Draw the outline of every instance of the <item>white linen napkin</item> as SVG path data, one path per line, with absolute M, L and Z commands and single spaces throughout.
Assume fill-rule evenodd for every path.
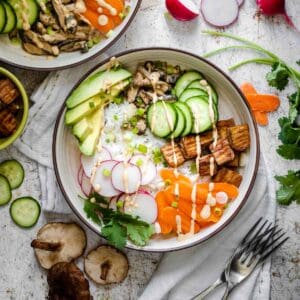
M 51 73 L 36 90 L 32 95 L 31 99 L 34 104 L 30 109 L 27 125 L 21 137 L 16 141 L 15 146 L 24 154 L 39 164 L 38 169 L 41 187 L 41 203 L 44 211 L 60 213 L 71 213 L 70 209 L 67 205 L 61 193 L 56 180 L 53 168 L 52 157 L 52 139 L 53 131 L 57 115 L 67 95 L 80 78 L 89 70 L 108 56 L 102 55 L 83 64 L 73 68 Z
M 265 163 L 262 158 L 257 178 L 252 193 L 243 208 L 230 224 L 218 234 L 204 243 L 194 247 L 164 255 L 157 269 L 145 290 L 138 300 L 158 300 L 162 299 L 175 300 L 183 300 L 191 298 L 215 281 L 220 275 L 225 266 L 228 259 L 232 254 L 239 242 L 255 222 L 262 216 L 272 221 L 274 220 L 276 207 L 274 184 L 271 175 L 267 172 Z M 260 269 L 256 270 L 253 275 L 232 292 L 230 299 L 235 300 L 259 299 L 260 300 L 269 299 L 270 287 L 270 260 L 268 260 Z M 224 288 L 220 288 L 204 299 L 213 300 L 221 299 L 224 292 Z

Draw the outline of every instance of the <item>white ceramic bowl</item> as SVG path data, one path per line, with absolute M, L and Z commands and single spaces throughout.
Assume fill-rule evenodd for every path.
M 120 25 L 116 28 L 111 36 L 93 47 L 86 53 L 82 53 L 79 51 L 67 53 L 62 53 L 56 57 L 31 55 L 22 49 L 21 45 L 14 45 L 9 40 L 8 35 L 0 35 L 0 60 L 12 65 L 22 68 L 43 71 L 48 71 L 62 69 L 74 66 L 82 63 L 102 53 L 121 37 L 121 36 L 126 30 L 135 16 L 138 10 L 142 0 L 131 0 L 128 1 L 131 8 L 129 13 Z
M 259 140 L 257 128 L 249 108 L 241 92 L 231 79 L 219 69 L 211 63 L 198 56 L 183 51 L 164 48 L 149 48 L 147 49 L 140 49 L 124 52 L 116 56 L 121 63 L 127 68 L 134 71 L 138 63 L 150 60 L 157 60 L 166 61 L 175 65 L 177 64 L 186 69 L 194 69 L 200 71 L 216 89 L 219 95 L 219 105 L 220 119 L 233 117 L 237 124 L 247 123 L 249 125 L 251 142 L 250 150 L 248 152 L 248 162 L 245 168 L 242 169 L 243 177 L 238 198 L 231 203 L 218 223 L 202 230 L 189 239 L 179 241 L 175 238 L 158 238 L 152 239 L 148 245 L 142 248 L 137 247 L 128 242 L 127 247 L 147 251 L 151 251 L 164 252 L 186 248 L 195 245 L 208 239 L 224 228 L 235 217 L 246 201 L 252 189 L 258 168 L 259 158 Z M 63 106 L 58 116 L 53 139 L 53 158 L 56 175 L 60 187 L 68 203 L 77 216 L 94 231 L 100 234 L 100 227 L 87 218 L 83 210 L 83 201 L 79 199 L 80 189 L 76 177 L 80 163 L 80 154 L 78 149 L 77 142 L 68 129 L 64 124 L 65 107 Z M 84 75 L 82 80 L 94 72 L 100 69 L 105 69 L 109 59 L 99 65 L 94 67 L 89 73 Z

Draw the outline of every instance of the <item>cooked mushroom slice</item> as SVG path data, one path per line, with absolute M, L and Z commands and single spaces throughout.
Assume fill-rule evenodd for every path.
M 41 22 L 37 22 L 36 25 L 36 29 L 39 34 L 44 35 L 42 34 L 47 34 L 47 30 L 43 23 Z
M 111 246 L 106 245 L 102 245 L 95 249 L 90 252 L 86 257 L 84 261 L 84 268 L 87 275 L 96 283 L 104 285 L 114 283 L 119 283 L 123 281 L 127 275 L 129 267 L 128 259 L 125 254 L 115 248 Z
M 68 41 L 59 46 L 61 51 L 67 52 L 71 52 L 75 51 L 80 50 L 83 52 L 87 52 L 88 51 L 88 47 L 86 41 Z
M 54 16 L 50 14 L 46 14 L 40 13 L 39 18 L 40 21 L 46 26 L 51 26 L 53 30 L 59 30 L 60 28 L 57 22 L 55 17 Z
M 143 101 L 146 105 L 152 102 L 153 100 L 154 95 L 152 93 L 142 90 L 141 89 L 138 93 L 138 95 Z
M 138 92 L 138 88 L 135 87 L 131 85 L 129 89 L 127 91 L 127 101 L 130 103 L 134 102 L 136 99 Z
M 82 271 L 73 263 L 60 262 L 56 264 L 49 270 L 48 274 L 47 279 L 49 285 L 49 289 L 48 300 L 88 300 L 92 299 L 89 288 L 89 282 L 85 277 Z
M 37 235 L 37 239 L 32 241 L 31 245 L 35 250 L 36 257 L 43 268 L 48 269 L 54 265 L 59 262 L 69 262 L 81 256 L 85 250 L 86 244 L 86 235 L 83 229 L 78 225 L 74 223 L 49 223 L 42 227 L 39 231 Z
M 22 45 L 25 51 L 31 54 L 36 55 L 44 55 L 47 53 L 35 45 L 30 43 L 24 42 Z
M 142 119 L 138 120 L 138 121 L 136 125 L 137 130 L 138 128 L 138 135 L 140 135 L 144 134 L 147 128 L 146 121 L 145 119 Z

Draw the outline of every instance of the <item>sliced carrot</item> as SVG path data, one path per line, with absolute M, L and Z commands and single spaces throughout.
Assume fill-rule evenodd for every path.
M 204 219 L 199 216 L 199 219 L 201 219 L 197 221 L 201 227 L 205 227 L 218 222 L 220 220 L 221 216 L 222 215 L 218 216 L 214 215 L 216 214 L 211 213 L 210 217 L 206 219 Z
M 117 26 L 121 24 L 123 20 L 119 15 L 115 16 L 111 16 L 112 21 L 114 22 L 115 26 Z
M 280 100 L 278 96 L 269 94 L 246 94 L 246 97 L 252 109 L 255 111 L 255 110 L 265 112 L 269 112 L 274 111 L 278 108 L 280 104 Z
M 99 15 L 98 13 L 90 9 L 87 9 L 82 15 L 87 19 L 89 20 L 92 25 L 93 26 L 97 29 L 104 34 L 108 33 L 109 31 L 114 29 L 115 27 L 115 25 L 111 17 L 107 16 L 104 17 L 107 17 L 107 24 L 103 25 L 100 25 L 98 21 Z
M 238 196 L 239 192 L 238 188 L 234 185 L 226 183 L 214 183 L 214 186 L 212 194 L 214 195 L 218 192 L 225 192 L 231 200 L 234 199 Z
M 248 82 L 244 82 L 240 87 L 241 90 L 246 97 L 246 94 L 257 94 L 257 92 L 253 85 L 252 84 Z
M 258 124 L 262 126 L 267 126 L 269 122 L 268 120 L 268 116 L 266 112 L 257 111 L 253 111 L 254 116 L 257 123 Z
M 181 174 L 178 174 L 178 176 L 175 175 L 174 169 L 169 168 L 165 168 L 160 170 L 160 174 L 161 178 L 165 181 L 169 181 L 170 183 L 174 183 L 176 181 L 180 181 L 189 183 L 191 182 L 189 178 Z
M 116 14 L 112 14 L 112 10 L 99 4 L 96 0 L 85 0 L 86 6 L 99 14 L 104 14 L 108 16 L 117 16 L 124 11 L 124 2 L 121 0 L 105 0 L 105 3 L 109 5 L 111 7 L 116 10 Z M 98 9 L 101 8 L 101 10 Z

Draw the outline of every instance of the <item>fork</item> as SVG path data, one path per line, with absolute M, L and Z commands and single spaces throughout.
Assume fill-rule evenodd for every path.
M 202 299 L 219 286 L 224 283 L 226 283 L 226 290 L 222 299 L 226 300 L 234 287 L 243 281 L 252 273 L 256 266 L 257 266 L 267 259 L 270 255 L 288 239 L 288 237 L 284 237 L 285 233 L 281 229 L 277 229 L 277 225 L 272 226 L 272 224 L 266 220 L 261 224 L 263 219 L 261 217 L 250 229 L 238 246 L 229 260 L 219 279 L 206 289 L 191 299 Z

